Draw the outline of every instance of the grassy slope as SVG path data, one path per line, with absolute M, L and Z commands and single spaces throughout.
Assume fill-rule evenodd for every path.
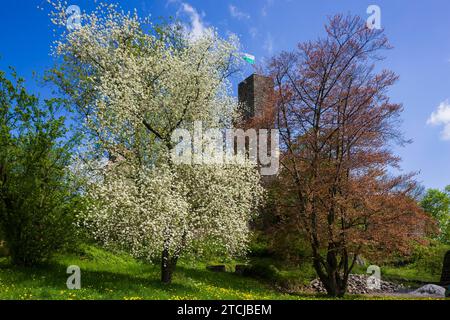
M 381 275 L 383 280 L 390 281 L 402 284 L 412 288 L 416 288 L 420 287 L 425 284 L 432 283 L 439 283 L 441 274 L 439 273 L 434 273 L 430 270 L 425 268 L 421 268 L 414 264 L 408 265 L 395 267 L 390 265 L 386 265 L 381 267 Z M 357 266 L 353 269 L 353 273 L 366 274 L 366 267 Z
M 421 270 L 419 270 L 413 266 L 406 266 L 402 267 L 386 267 L 382 268 L 383 276 L 386 280 L 397 281 L 408 284 L 414 287 L 419 287 L 426 283 L 439 283 L 440 279 L 440 274 L 433 274 L 429 272 L 425 272 Z
M 5 258 L 0 259 L 0 299 L 176 299 L 230 299 L 234 300 L 281 299 L 324 299 L 324 296 L 299 295 L 297 296 L 281 294 L 263 282 L 229 273 L 213 273 L 206 270 L 204 264 L 179 264 L 172 285 L 164 285 L 159 282 L 159 266 L 141 263 L 125 255 L 117 255 L 92 246 L 86 246 L 82 255 L 60 255 L 46 266 L 31 269 L 12 267 Z M 66 269 L 70 265 L 78 265 L 81 269 L 82 290 L 67 290 L 66 285 L 67 276 Z M 348 296 L 347 299 L 370 298 L 368 297 Z
M 293 297 L 277 293 L 268 286 L 256 280 L 237 276 L 231 273 L 213 273 L 205 269 L 205 265 L 199 264 L 195 265 L 181 264 L 177 269 L 172 286 L 163 285 L 159 281 L 159 267 L 155 265 L 144 264 L 124 255 L 115 255 L 94 247 L 85 247 L 85 255 L 80 256 L 70 255 L 62 255 L 55 258 L 53 262 L 44 267 L 30 269 L 13 267 L 9 265 L 6 259 L 0 259 L 0 299 L 292 299 Z M 78 265 L 81 269 L 82 290 L 66 290 L 66 284 L 67 276 L 66 269 L 71 264 Z

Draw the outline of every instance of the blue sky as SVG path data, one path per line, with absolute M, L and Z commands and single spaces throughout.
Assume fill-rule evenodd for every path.
M 380 66 L 391 69 L 400 75 L 400 82 L 391 89 L 392 101 L 404 103 L 403 124 L 402 129 L 406 137 L 412 139 L 413 143 L 395 151 L 403 158 L 402 167 L 406 171 L 420 171 L 419 180 L 427 187 L 441 188 L 450 183 L 450 18 L 450 0 L 419 1 L 399 0 L 258 0 L 227 1 L 223 0 L 130 0 L 118 2 L 126 9 L 137 8 L 141 14 L 155 17 L 166 16 L 176 16 L 186 21 L 195 33 L 209 27 L 216 27 L 223 36 L 230 32 L 238 34 L 245 51 L 256 56 L 258 63 L 282 50 L 292 50 L 298 42 L 313 39 L 324 34 L 323 26 L 328 16 L 338 13 L 350 13 L 368 17 L 367 7 L 373 3 L 381 8 L 381 23 L 395 49 L 386 54 L 387 58 Z M 26 78 L 29 89 L 44 96 L 48 95 L 49 89 L 40 87 L 32 78 L 33 71 L 40 74 L 54 63 L 49 55 L 50 46 L 53 40 L 53 28 L 47 15 L 49 7 L 43 0 L 18 0 L 12 1 L 0 0 L 0 68 L 4 70 L 9 65 L 15 66 L 20 75 Z M 77 5 L 83 10 L 92 8 L 94 0 L 68 0 L 69 5 Z M 243 74 L 247 75 L 253 71 L 249 65 Z

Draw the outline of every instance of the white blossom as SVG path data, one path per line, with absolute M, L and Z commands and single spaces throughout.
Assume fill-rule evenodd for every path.
M 84 127 L 91 134 L 86 140 L 91 144 L 81 156 L 89 170 L 82 170 L 88 177 L 87 195 L 91 198 L 88 210 L 80 215 L 81 221 L 95 237 L 107 246 L 125 249 L 137 257 L 149 260 L 160 255 L 164 248 L 177 257 L 200 244 L 211 243 L 231 255 L 243 253 L 250 235 L 249 222 L 264 197 L 257 168 L 248 161 L 236 161 L 240 164 L 176 165 L 170 161 L 171 135 L 178 128 L 189 128 L 196 120 L 211 128 L 223 128 L 232 123 L 238 106 L 236 99 L 231 96 L 228 75 L 239 68 L 239 43 L 237 38 L 221 39 L 215 31 L 206 33 L 193 41 L 169 28 L 167 33 L 159 33 L 151 23 L 144 32 L 143 21 L 135 14 L 120 12 L 116 7 L 103 5 L 93 14 L 82 13 L 81 28 L 65 34 L 55 44 L 55 56 L 63 58 L 62 65 L 77 71 L 73 79 L 76 90 L 67 90 L 74 101 L 81 101 L 87 92 L 77 88 L 88 88 L 92 93 L 80 108 L 84 114 Z M 62 26 L 65 18 L 63 5 L 56 5 L 52 18 L 55 24 Z M 105 157 L 110 161 L 104 166 Z

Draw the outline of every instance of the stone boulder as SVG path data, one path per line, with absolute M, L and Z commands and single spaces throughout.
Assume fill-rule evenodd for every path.
M 205 267 L 210 271 L 215 272 L 226 272 L 226 268 L 225 265 L 213 265 Z
M 446 289 L 443 287 L 436 285 L 432 284 L 428 284 L 410 293 L 411 294 L 416 296 L 431 297 L 435 297 L 444 298 L 445 296 Z

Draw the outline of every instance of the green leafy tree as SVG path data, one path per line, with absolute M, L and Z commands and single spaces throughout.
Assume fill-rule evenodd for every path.
M 437 239 L 444 243 L 450 244 L 450 186 L 448 186 L 442 191 L 435 189 L 431 189 L 427 190 L 420 204 L 423 209 L 437 220 L 440 232 Z
M 72 211 L 80 198 L 70 182 L 68 169 L 71 159 L 71 150 L 74 146 L 75 139 L 67 138 L 68 130 L 65 124 L 65 118 L 60 115 L 62 101 L 53 99 L 40 103 L 38 97 L 28 94 L 24 86 L 24 82 L 13 70 L 11 77 L 7 77 L 4 71 L 0 71 L 0 231 L 9 249 L 13 264 L 28 266 L 41 262 L 66 243 L 72 235 Z

